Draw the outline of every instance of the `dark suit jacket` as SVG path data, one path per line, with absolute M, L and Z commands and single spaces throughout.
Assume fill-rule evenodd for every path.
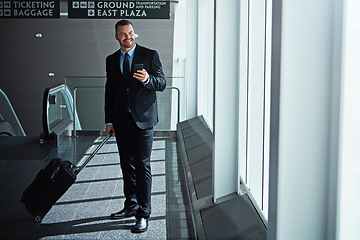
M 134 64 L 138 64 L 142 63 L 149 75 L 149 83 L 146 85 L 134 78 L 131 78 L 130 81 L 125 81 L 120 69 L 120 49 L 106 58 L 106 72 L 107 80 L 105 90 L 105 123 L 122 124 L 127 115 L 128 109 L 128 102 L 130 107 L 132 116 L 138 127 L 142 129 L 148 129 L 154 127 L 158 121 L 157 106 L 156 91 L 163 91 L 166 86 L 166 82 L 159 57 L 158 53 L 156 51 L 140 46 L 136 44 L 134 56 L 131 69 L 131 75 L 132 77 Z

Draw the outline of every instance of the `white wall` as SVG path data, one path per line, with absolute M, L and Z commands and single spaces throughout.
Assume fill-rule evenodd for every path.
M 239 80 L 239 100 L 238 105 L 239 111 L 238 158 L 239 174 L 247 190 L 242 189 L 241 192 L 246 191 L 251 194 L 253 200 L 261 211 L 264 218 L 267 219 L 268 211 L 268 199 L 269 145 L 270 91 L 271 49 L 271 28 L 272 2 L 264 0 L 242 0 L 240 3 L 240 9 L 239 13 L 240 17 L 240 40 L 239 44 L 240 48 Z
M 198 115 L 197 109 L 198 107 L 197 100 L 198 102 L 197 91 L 198 83 L 197 79 L 198 33 L 197 23 L 198 19 L 198 1 L 186 0 L 179 0 L 176 6 L 174 16 L 174 34 L 173 57 L 173 76 L 178 77 L 182 77 L 182 79 L 175 79 L 173 82 L 173 86 L 180 88 L 181 92 L 181 120 L 184 120 L 192 118 Z
M 241 176 L 261 210 L 266 211 L 263 215 L 267 216 L 268 176 L 268 154 L 270 83 L 270 39 L 269 35 L 271 23 L 271 5 L 269 1 L 262 0 L 250 1 L 246 0 L 238 1 L 216 1 L 214 10 L 214 0 L 199 0 L 198 13 L 198 92 L 198 114 L 202 114 L 214 132 L 215 141 L 214 148 L 213 189 L 215 201 L 229 194 L 239 192 L 239 180 Z M 215 14 L 215 42 L 213 42 L 214 34 L 214 22 Z
M 262 206 L 263 184 L 263 180 L 262 176 L 264 164 L 264 143 L 263 138 L 264 134 L 265 80 L 265 60 L 266 14 L 266 0 L 255 0 L 253 1 L 249 1 L 249 37 L 248 82 L 248 112 L 247 119 L 248 123 L 247 150 L 247 157 L 248 161 L 247 168 L 246 182 L 259 206 Z
M 197 46 L 198 40 L 198 20 L 197 16 L 198 12 L 198 1 L 188 0 L 187 5 L 187 13 L 186 17 L 187 31 L 186 44 L 187 42 L 186 57 L 186 72 L 185 76 L 186 86 L 185 85 L 186 93 L 186 117 L 191 118 L 197 116 L 197 78 L 198 44 Z
M 187 24 L 186 34 L 192 34 L 196 28 L 197 46 L 197 92 L 193 89 L 186 93 L 197 99 L 197 112 L 209 117 L 211 113 L 206 103 L 210 98 L 205 89 L 212 85 L 205 80 L 211 78 L 210 71 L 214 71 L 214 155 L 213 195 L 216 202 L 226 195 L 238 191 L 239 175 L 249 184 L 250 191 L 264 212 L 269 210 L 268 225 L 268 240 L 360 239 L 360 219 L 358 202 L 360 202 L 360 136 L 360 109 L 359 59 L 360 51 L 359 4 L 357 0 L 306 0 L 302 1 L 280 0 L 269 1 L 261 0 L 237 0 L 215 1 L 215 17 L 214 67 L 208 69 L 212 49 L 211 42 L 201 45 L 205 39 L 211 37 L 211 21 L 206 27 L 206 20 L 211 20 L 212 0 L 198 0 L 196 27 Z M 267 168 L 269 168 L 269 192 L 266 191 Z M 272 41 L 268 40 L 270 27 L 272 27 Z M 266 138 L 270 119 L 270 138 Z M 187 35 L 186 45 L 193 39 Z M 272 26 L 268 22 L 272 11 Z M 271 107 L 268 102 L 271 87 Z M 267 199 L 267 193 L 270 200 L 266 203 L 260 202 Z M 258 176 L 262 177 L 263 187 L 259 181 Z M 260 186 L 265 189 L 261 194 Z M 193 10 L 186 14 L 195 14 Z M 266 160 L 270 155 L 270 164 Z M 271 74 L 271 81 L 266 81 Z M 271 52 L 268 44 L 272 44 Z
M 278 158 L 274 159 L 271 154 L 270 169 L 270 184 L 277 184 L 276 191 L 270 191 L 269 239 L 288 240 L 299 239 L 334 239 L 333 232 L 333 220 L 328 217 L 333 216 L 337 209 L 329 207 L 331 203 L 331 188 L 335 188 L 329 180 L 336 173 L 333 168 L 329 167 L 332 159 L 330 153 L 337 149 L 337 139 L 330 139 L 338 130 L 337 119 L 339 115 L 338 108 L 331 101 L 339 102 L 339 88 L 335 89 L 332 87 L 339 85 L 340 78 L 332 73 L 340 71 L 341 59 L 335 54 L 341 46 L 337 40 L 341 38 L 341 34 L 334 35 L 334 31 L 340 32 L 338 21 L 342 20 L 336 17 L 341 8 L 335 8 L 335 1 L 322 0 L 314 1 L 308 0 L 300 1 L 282 0 L 282 14 L 281 31 L 276 27 L 273 34 L 281 34 L 281 49 L 274 49 L 273 54 L 280 57 L 280 80 L 272 83 L 280 82 L 278 87 L 280 94 L 278 153 Z M 279 67 L 272 62 L 275 71 Z M 274 1 L 274 10 L 277 6 L 278 1 Z M 277 177 L 277 182 L 272 180 Z
M 360 49 L 359 45 L 360 39 L 360 28 L 359 24 L 360 20 L 359 12 L 360 8 L 360 2 L 356 0 L 347 0 L 344 11 L 344 16 L 345 22 L 344 33 L 343 78 L 341 111 L 342 109 L 341 130 L 340 139 L 341 139 L 339 171 L 339 179 L 338 212 L 337 239 L 360 239 L 360 208 L 359 204 L 360 200 L 360 107 L 360 72 L 359 68 L 360 62 Z
M 215 201 L 227 195 L 238 191 L 238 155 L 237 151 L 238 141 L 238 118 L 239 114 L 238 103 L 238 98 L 239 74 L 238 70 L 239 64 L 239 15 L 240 5 L 238 0 L 227 0 L 225 1 L 215 1 L 216 18 L 215 25 L 215 53 L 214 96 L 214 135 L 213 170 L 213 197 Z
M 197 114 L 202 115 L 211 129 L 213 129 L 213 106 L 214 84 L 213 78 L 214 74 L 213 68 L 214 64 L 214 0 L 199 0 L 198 13 L 198 48 L 197 77 L 198 83 L 197 91 L 198 89 L 197 106 Z
M 185 91 L 186 81 L 187 81 L 185 77 L 186 71 L 186 59 L 187 37 L 187 25 L 184 17 L 187 13 L 187 0 L 181 0 L 175 5 L 174 18 L 174 34 L 173 57 L 172 66 L 173 76 L 179 78 L 173 79 L 172 85 L 180 89 L 180 121 L 187 119 L 186 116 L 186 98 L 187 92 Z M 172 117 L 172 124 L 177 121 L 176 116 L 175 107 L 171 113 Z M 176 95 L 177 94 L 173 94 L 172 101 L 177 103 Z

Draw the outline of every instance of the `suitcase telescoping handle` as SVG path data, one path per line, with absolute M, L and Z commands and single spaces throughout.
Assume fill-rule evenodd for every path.
M 97 153 L 100 149 L 108 140 L 112 135 L 113 134 L 111 130 L 110 133 L 99 145 L 94 151 L 86 160 L 79 168 L 75 170 L 75 175 L 78 175 L 79 173 L 89 162 Z

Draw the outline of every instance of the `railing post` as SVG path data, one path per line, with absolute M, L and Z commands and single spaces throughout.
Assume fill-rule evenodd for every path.
M 77 111 L 76 110 L 76 94 L 78 87 L 75 87 L 74 90 L 74 94 L 73 109 L 73 131 L 72 136 L 76 137 L 76 119 L 75 115 Z
M 170 86 L 165 88 L 168 89 L 173 89 L 177 91 L 178 95 L 178 105 L 177 109 L 178 107 L 177 112 L 177 123 L 181 122 L 180 121 L 180 89 L 176 87 Z

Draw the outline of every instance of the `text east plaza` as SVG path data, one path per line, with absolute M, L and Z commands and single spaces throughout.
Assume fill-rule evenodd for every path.
M 97 12 L 97 16 L 105 16 L 110 17 L 114 16 L 129 17 L 135 17 L 133 16 L 142 17 L 146 17 L 147 15 L 145 11 L 143 10 L 119 10 L 119 11 L 115 9 L 111 10 L 99 10 L 98 8 Z M 119 15 L 117 15 L 117 12 L 119 12 Z

